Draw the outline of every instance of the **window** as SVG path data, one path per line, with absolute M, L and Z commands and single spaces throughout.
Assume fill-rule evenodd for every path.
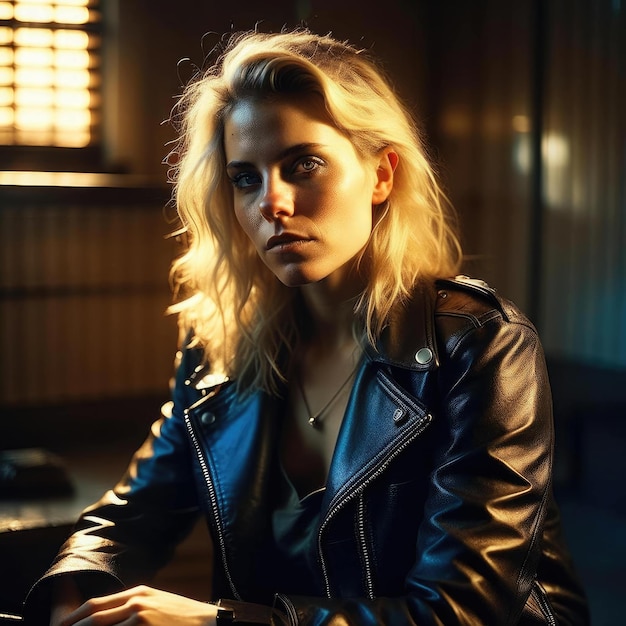
M 0 146 L 46 146 L 78 148 L 96 145 L 99 140 L 99 97 L 101 18 L 98 3 L 93 0 L 24 0 L 0 1 Z

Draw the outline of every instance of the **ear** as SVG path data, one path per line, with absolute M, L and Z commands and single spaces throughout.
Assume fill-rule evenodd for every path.
M 393 187 L 394 173 L 399 161 L 398 155 L 391 147 L 387 147 L 380 154 L 376 169 L 376 183 L 373 190 L 372 199 L 372 205 L 378 205 L 384 202 L 388 197 Z

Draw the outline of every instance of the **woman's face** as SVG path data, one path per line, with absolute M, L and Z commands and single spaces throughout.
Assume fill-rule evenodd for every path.
M 276 276 L 287 286 L 298 286 L 325 280 L 340 280 L 349 273 L 354 258 L 367 244 L 372 228 L 372 206 L 385 201 L 390 189 L 390 182 L 385 183 L 385 163 L 389 165 L 388 155 L 365 160 L 358 155 L 350 141 L 329 123 L 317 98 L 290 97 L 286 99 L 266 101 L 244 100 L 237 103 L 225 122 L 224 143 L 228 175 L 234 188 L 234 210 L 239 223 L 254 245 L 260 257 Z

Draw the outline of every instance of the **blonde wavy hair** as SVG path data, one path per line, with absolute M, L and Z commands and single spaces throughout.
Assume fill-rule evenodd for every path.
M 318 94 L 323 100 L 330 122 L 351 141 L 363 159 L 390 146 L 399 156 L 391 195 L 375 214 L 375 225 L 361 258 L 367 258 L 366 286 L 355 306 L 355 318 L 371 343 L 380 334 L 394 305 L 406 298 L 421 278 L 455 275 L 461 264 L 461 252 L 452 213 L 431 168 L 413 118 L 395 94 L 386 77 L 367 52 L 328 36 L 317 35 L 305 29 L 272 34 L 253 32 L 233 34 L 223 42 L 217 59 L 190 81 L 174 109 L 172 120 L 177 121 L 178 139 L 173 153 L 178 158 L 171 172 L 177 211 L 187 236 L 187 251 L 173 263 L 171 274 L 176 301 L 169 311 L 178 314 L 181 327 L 193 329 L 194 342 L 202 347 L 211 367 L 237 379 L 242 389 L 260 388 L 276 394 L 286 377 L 290 356 L 303 333 L 306 316 L 297 289 L 285 287 L 258 257 L 254 247 L 237 222 L 233 208 L 232 186 L 226 174 L 223 140 L 224 122 L 236 102 L 250 97 L 279 97 L 283 94 Z

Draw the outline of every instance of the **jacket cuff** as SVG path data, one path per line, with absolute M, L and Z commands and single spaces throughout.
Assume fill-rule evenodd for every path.
M 52 598 L 52 585 L 55 580 L 64 576 L 71 576 L 76 583 L 82 596 L 86 599 L 98 595 L 103 595 L 120 591 L 123 587 L 120 581 L 114 576 L 103 572 L 87 570 L 81 571 L 66 571 L 61 570 L 46 574 L 36 582 L 28 593 L 22 606 L 22 613 L 25 626 L 39 626 L 49 623 Z

